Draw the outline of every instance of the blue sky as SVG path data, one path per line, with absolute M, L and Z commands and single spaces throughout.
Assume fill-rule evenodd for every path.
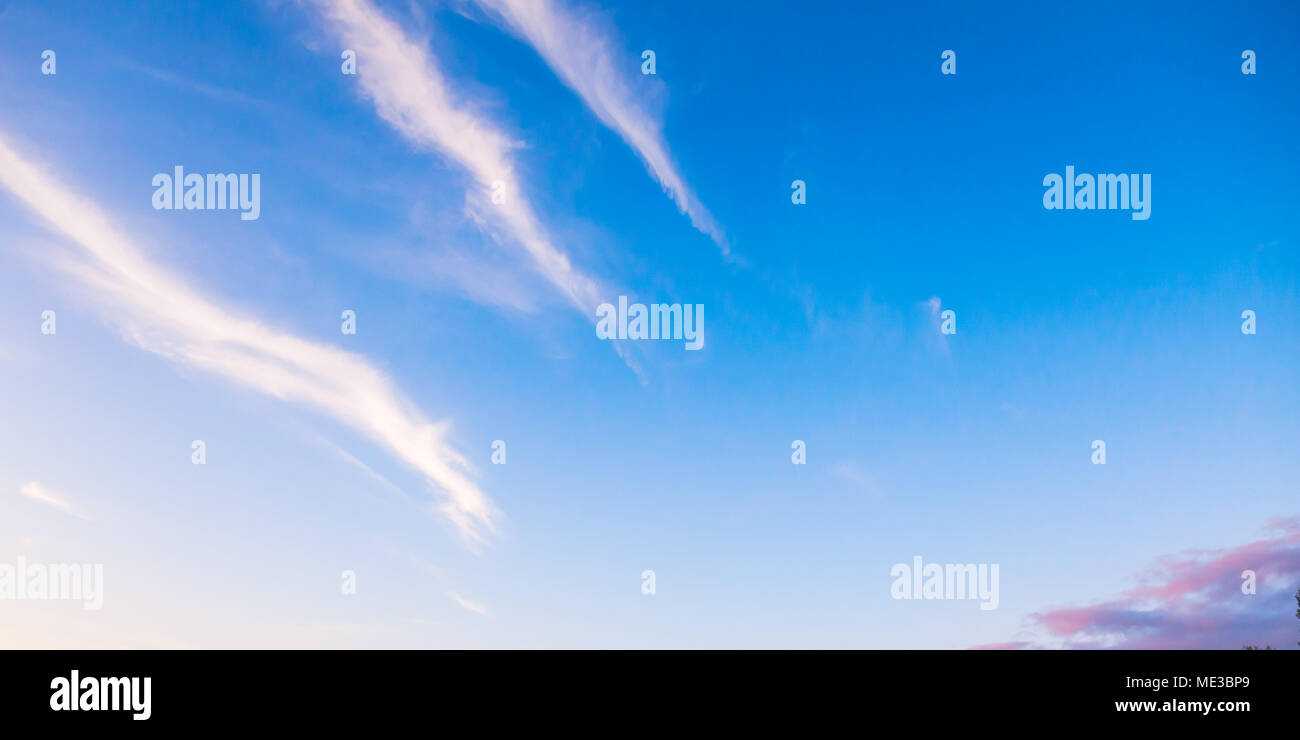
M 105 608 L 93 614 L 67 604 L 3 604 L 0 644 L 22 646 L 795 647 L 940 648 L 1084 636 L 1038 634 L 1034 616 L 1055 606 L 1105 603 L 1161 571 L 1151 564 L 1189 549 L 1236 552 L 1297 511 L 1297 318 L 1300 13 L 1287 3 L 1204 4 L 1177 14 L 1116 3 L 1083 13 L 1026 3 L 993 10 L 946 3 L 883 7 L 841 3 L 516 3 L 509 1 L 321 3 L 185 4 L 7 3 L 0 13 L 0 142 L 60 192 L 85 199 L 138 255 L 192 295 L 271 332 L 285 362 L 334 375 L 309 390 L 388 399 L 411 416 L 390 424 L 257 386 L 267 375 L 212 364 L 242 338 L 195 339 L 212 327 L 141 291 L 116 293 L 84 278 L 90 249 L 27 201 L 37 180 L 9 174 L 0 197 L 0 558 L 105 563 Z M 673 341 L 607 342 L 594 336 L 594 306 L 617 299 L 705 305 L 706 348 L 692 353 Z M 151 178 L 179 164 L 193 172 L 261 173 L 261 218 L 244 222 L 232 211 L 155 211 Z M 891 599 L 889 569 L 920 554 L 929 562 L 1000 564 L 1000 605 Z M 1043 209 L 1044 175 L 1077 171 L 1152 174 L 1152 216 Z M 1288 534 L 1247 613 L 1267 614 L 1300 584 L 1300 556 Z M 447 422 L 434 461 L 375 434 L 422 427 Z M 509 206 L 496 210 L 482 186 L 508 168 Z M 35 481 L 80 515 L 18 493 Z M 1296 632 L 1284 607 L 1259 640 Z M 958 333 L 940 334 L 936 310 L 956 310 Z M 358 49 L 358 75 L 340 73 L 343 48 Z M 339 594 L 342 570 L 357 572 L 357 595 Z M 1106 440 L 1107 465 L 1090 464 L 1092 440 Z M 1258 74 L 1241 74 L 1241 50 L 1257 52 Z M 957 52 L 957 75 L 940 74 L 942 50 Z M 357 334 L 339 332 L 341 310 L 357 312 Z M 656 75 L 641 75 L 641 50 L 656 51 Z M 57 311 L 57 335 L 40 333 L 43 310 Z M 42 50 L 57 52 L 57 74 L 41 75 Z M 790 463 L 794 439 L 807 441 L 807 465 Z M 207 442 L 207 464 L 190 463 L 194 439 Z M 1257 312 L 1258 334 L 1240 332 L 1245 309 Z M 790 202 L 794 179 L 807 183 L 807 204 Z M 640 593 L 645 569 L 656 572 L 655 596 Z M 507 464 L 489 459 L 496 439 L 507 442 Z M 1188 634 L 1184 645 L 1235 646 Z

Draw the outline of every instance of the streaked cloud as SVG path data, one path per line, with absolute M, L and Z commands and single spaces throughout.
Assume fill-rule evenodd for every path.
M 372 480 L 378 483 L 384 488 L 396 494 L 404 500 L 410 500 L 405 491 L 387 478 L 373 469 L 369 465 L 338 445 L 319 434 L 309 435 L 314 436 L 323 447 L 329 450 L 354 467 L 361 471 Z
M 49 490 L 39 483 L 34 481 L 24 484 L 20 489 L 20 495 L 31 500 L 50 506 L 82 519 L 87 519 L 79 510 L 62 495 Z
M 487 615 L 487 611 L 486 607 L 482 605 L 463 598 L 455 593 L 449 593 L 450 598 L 465 610 L 485 616 Z
M 144 65 L 129 61 L 122 61 L 122 66 L 126 69 L 181 90 L 207 97 L 216 101 L 269 109 L 273 107 L 270 103 L 250 96 L 242 91 L 191 80 L 173 72 Z
M 363 256 L 379 274 L 412 283 L 424 289 L 456 292 L 476 303 L 526 314 L 538 312 L 544 294 L 549 294 L 552 287 L 539 281 L 533 269 L 516 261 L 491 257 L 454 244 L 443 244 L 437 250 L 377 247 Z
M 1139 578 L 1139 585 L 1112 598 L 1088 606 L 1054 606 L 1030 616 L 1028 627 L 1041 634 L 1037 639 L 980 646 L 1012 648 L 1037 647 L 1156 649 L 1239 649 L 1246 645 L 1294 648 L 1300 640 L 1300 627 L 1293 595 L 1300 586 L 1300 518 L 1271 520 L 1267 528 L 1274 536 L 1229 549 L 1191 551 L 1161 559 Z M 1255 594 L 1243 593 L 1243 571 L 1255 572 Z
M 581 15 L 555 0 L 474 0 L 497 23 L 532 45 L 562 81 L 577 93 L 602 123 L 616 132 L 635 150 L 650 172 L 696 229 L 709 236 L 726 256 L 730 251 L 728 241 L 713 217 L 686 183 L 671 155 L 660 124 L 638 101 L 638 96 L 629 82 L 633 71 L 639 69 L 639 61 L 614 50 L 610 35 L 594 17 Z
M 22 156 L 0 134 L 0 184 L 79 248 L 63 266 L 90 287 L 129 342 L 182 364 L 198 367 L 260 392 L 323 412 L 355 429 L 422 474 L 440 497 L 438 508 L 470 540 L 482 540 L 485 532 L 493 529 L 497 508 L 467 475 L 473 470 L 466 459 L 446 443 L 447 423 L 429 423 L 396 389 L 390 379 L 360 356 L 279 331 L 204 298 L 182 280 L 147 259 L 139 247 L 110 221 L 96 204 L 72 192 Z
M 464 169 L 476 184 L 467 194 L 466 213 L 499 244 L 517 244 L 529 255 L 535 269 L 594 325 L 596 307 L 618 291 L 601 288 L 596 281 L 574 267 L 566 253 L 558 247 L 532 205 L 510 152 L 520 145 L 474 107 L 456 99 L 427 43 L 414 40 L 368 0 L 313 0 L 325 16 L 326 24 L 344 46 L 356 52 L 359 60 L 357 78 L 363 95 L 371 101 L 380 117 L 411 142 L 444 155 Z M 644 385 L 647 381 L 638 363 L 621 342 L 611 342 L 614 349 Z M 504 184 L 504 203 L 491 202 L 495 184 Z
M 470 193 L 467 205 L 473 217 L 496 239 L 516 243 L 530 255 L 537 269 L 594 323 L 594 309 L 601 301 L 596 283 L 573 267 L 567 255 L 555 245 L 528 198 L 510 153 L 518 145 L 491 121 L 457 101 L 426 43 L 416 43 L 397 23 L 384 15 L 369 0 L 315 0 L 329 26 L 346 48 L 354 49 L 359 59 L 357 78 L 361 89 L 381 117 L 407 139 L 423 147 L 440 152 L 465 169 L 478 187 Z M 493 183 L 505 183 L 505 203 L 491 203 Z
M 857 463 L 846 461 L 836 462 L 831 471 L 832 475 L 853 485 L 859 492 L 875 496 L 880 496 L 882 492 L 874 476 Z

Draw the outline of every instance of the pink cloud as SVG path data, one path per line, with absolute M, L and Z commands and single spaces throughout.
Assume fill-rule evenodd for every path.
M 1024 649 L 1032 647 L 1031 643 L 1024 641 L 1011 641 L 1007 642 L 997 642 L 973 646 L 968 649 L 972 650 L 1009 650 Z
M 1300 639 L 1300 623 L 1295 618 L 1293 595 L 1300 586 L 1300 517 L 1274 519 L 1267 523 L 1272 537 L 1224 550 L 1193 550 L 1160 559 L 1150 570 L 1138 577 L 1138 585 L 1110 599 L 1087 606 L 1053 606 L 1029 616 L 1029 625 L 1045 634 L 1040 643 L 1021 642 L 997 643 L 979 647 L 1008 648 L 1051 646 L 1074 648 L 1172 649 L 1239 649 L 1245 645 L 1271 645 L 1275 648 L 1294 648 Z M 1243 594 L 1243 571 L 1249 570 L 1256 574 L 1256 594 Z

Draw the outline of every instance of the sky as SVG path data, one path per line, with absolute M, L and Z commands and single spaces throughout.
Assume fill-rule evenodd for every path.
M 590 0 L 326 0 L 133 4 L 10 1 L 0 3 L 0 561 L 103 564 L 103 606 L 0 598 L 0 648 L 1180 648 L 1296 647 L 1300 554 L 1300 290 L 1300 141 L 1300 10 L 1288 2 L 1196 3 L 1173 17 L 1155 6 L 1102 2 L 1085 14 L 1043 4 L 756 2 L 594 2 Z M 1080 172 L 1150 174 L 1149 219 L 1124 210 L 1047 210 L 1045 176 Z M 703 347 L 691 351 L 681 339 L 602 339 L 598 306 L 627 302 L 704 306 Z M 258 174 L 258 218 L 229 209 L 157 209 L 155 175 L 184 172 Z M 998 600 L 895 598 L 894 566 L 924 563 L 997 565 Z

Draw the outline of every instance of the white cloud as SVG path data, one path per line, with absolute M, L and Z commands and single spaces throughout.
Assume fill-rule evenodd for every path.
M 615 131 L 636 151 L 652 174 L 697 229 L 712 238 L 725 255 L 730 252 L 726 237 L 712 216 L 685 182 L 672 158 L 658 122 L 639 105 L 628 79 L 630 71 L 640 69 L 636 58 L 624 59 L 611 50 L 612 42 L 593 19 L 580 17 L 553 0 L 475 0 L 494 20 L 532 45 L 565 84 L 576 92 L 602 123 Z
M 510 153 L 516 144 L 488 120 L 457 104 L 434 58 L 425 46 L 407 37 L 402 28 L 366 0 L 317 0 L 331 28 L 346 48 L 354 49 L 359 59 L 357 79 L 366 97 L 370 99 L 379 115 L 407 139 L 448 156 L 468 171 L 478 186 L 468 202 L 473 213 L 496 237 L 512 240 L 524 248 L 532 258 L 537 269 L 593 321 L 595 308 L 601 302 L 595 282 L 573 268 L 566 254 L 555 246 L 521 187 Z M 506 203 L 491 203 L 493 182 L 506 183 Z
M 366 257 L 381 274 L 431 289 L 450 289 L 477 303 L 524 313 L 536 313 L 541 302 L 540 290 L 550 290 L 549 286 L 537 285 L 536 272 L 513 261 L 494 259 L 457 245 L 443 244 L 438 250 L 378 247 L 368 250 Z
M 218 101 L 268 109 L 273 107 L 270 103 L 252 97 L 241 91 L 194 81 L 169 71 L 127 61 L 122 64 L 128 70 L 139 73 L 152 79 L 185 91 L 201 95 Z
M 37 482 L 33 481 L 23 485 L 20 489 L 20 494 L 27 498 L 56 508 L 74 516 L 85 519 L 86 517 L 80 513 L 78 509 L 69 502 L 61 495 L 47 489 Z
M 943 307 L 941 299 L 937 296 L 932 296 L 926 301 L 922 303 L 922 307 L 927 311 L 929 319 L 929 329 L 934 333 L 926 332 L 929 336 L 929 343 L 936 347 L 947 357 L 951 356 L 947 335 L 942 332 L 943 319 L 942 312 Z
M 594 280 L 573 267 L 567 255 L 557 247 L 528 199 L 509 152 L 518 145 L 491 121 L 474 112 L 469 106 L 458 104 L 427 45 L 410 39 L 396 22 L 385 16 L 369 0 L 316 0 L 330 28 L 344 46 L 356 52 L 358 61 L 357 79 L 364 95 L 372 102 L 378 114 L 408 140 L 443 154 L 464 168 L 478 185 L 467 197 L 469 215 L 498 242 L 515 242 L 528 253 L 536 269 L 594 324 L 596 307 L 618 291 L 602 290 Z M 623 361 L 645 382 L 638 364 L 619 342 L 610 342 Z M 505 203 L 493 203 L 491 199 L 495 182 L 505 183 Z
M 22 157 L 0 135 L 0 182 L 54 229 L 82 248 L 64 266 L 95 290 L 128 341 L 180 363 L 196 366 L 277 398 L 309 406 L 355 428 L 423 475 L 441 496 L 439 508 L 469 540 L 482 540 L 484 530 L 491 530 L 498 510 L 467 476 L 472 466 L 443 440 L 448 425 L 430 423 L 399 394 L 389 379 L 362 357 L 278 331 L 202 297 L 183 281 L 148 260 L 127 236 L 119 232 L 94 203 L 76 195 Z
M 487 610 L 485 606 L 476 603 L 463 598 L 454 592 L 448 595 L 460 606 L 468 611 L 476 613 L 485 616 L 487 615 Z
M 875 477 L 856 463 L 841 461 L 834 465 L 831 471 L 833 475 L 854 485 L 860 492 L 876 496 L 880 495 L 881 491 Z

